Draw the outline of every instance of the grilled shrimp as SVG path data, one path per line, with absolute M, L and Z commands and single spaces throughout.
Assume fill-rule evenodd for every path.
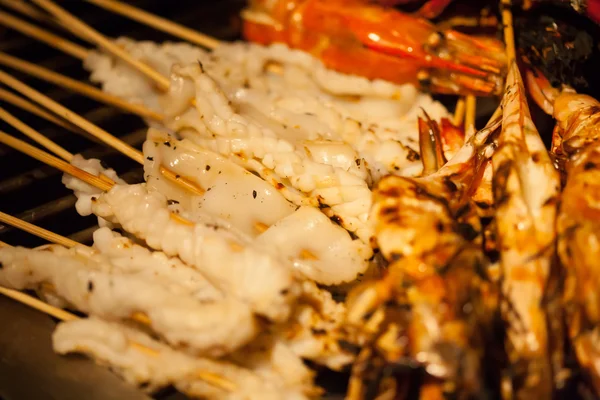
M 496 119 L 466 142 L 453 158 L 438 171 L 423 178 L 411 178 L 392 176 L 383 179 L 377 187 L 372 213 L 377 241 L 383 255 L 390 263 L 386 276 L 381 280 L 364 284 L 351 292 L 349 298 L 349 324 L 366 325 L 364 329 L 373 331 L 375 351 L 368 346 L 365 351 L 374 352 L 368 359 L 381 355 L 390 363 L 422 366 L 434 380 L 422 389 L 441 396 L 444 391 L 467 396 L 479 394 L 482 352 L 481 327 L 488 324 L 496 303 L 493 285 L 487 280 L 486 269 L 487 261 L 481 250 L 480 224 L 469 194 L 477 184 L 485 158 L 489 156 L 487 143 L 499 126 L 500 120 Z M 390 322 L 389 313 L 397 315 Z M 354 394 L 361 390 L 353 387 Z M 404 307 L 411 310 L 403 313 Z
M 510 365 L 509 378 L 505 381 L 506 397 L 522 399 L 531 398 L 550 398 L 553 386 L 552 368 L 548 354 L 549 346 L 548 318 L 543 304 L 551 271 L 555 233 L 556 207 L 560 191 L 560 178 L 539 135 L 532 122 L 525 96 L 524 86 L 517 67 L 514 62 L 509 69 L 506 92 L 503 98 L 503 129 L 498 141 L 498 148 L 492 158 L 494 172 L 493 187 L 496 210 L 496 226 L 502 278 L 502 311 L 507 327 L 506 349 Z
M 600 254 L 600 144 L 600 102 L 588 96 L 565 91 L 553 101 L 553 112 L 557 121 L 553 146 L 556 150 L 557 156 L 565 159 L 566 182 L 562 196 L 557 223 L 558 243 L 557 247 L 559 256 L 566 273 L 566 279 L 563 300 L 565 304 L 568 332 L 578 360 L 593 384 L 596 394 L 600 396 L 600 299 L 597 294 L 600 283 L 600 270 L 598 266 Z
M 314 0 L 292 1 L 253 0 L 242 14 L 244 21 L 244 35 L 248 40 L 262 44 L 281 43 L 306 51 L 320 58 L 328 68 L 354 75 L 364 76 L 370 79 L 383 79 L 394 82 L 420 84 L 422 88 L 441 93 L 490 95 L 500 93 L 505 63 L 502 43 L 496 40 L 475 38 L 453 31 L 444 31 L 425 20 L 393 9 L 371 4 L 364 0 Z

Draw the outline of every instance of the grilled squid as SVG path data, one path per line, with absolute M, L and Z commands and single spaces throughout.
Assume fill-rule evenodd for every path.
M 197 220 L 198 214 L 210 214 L 215 220 L 224 221 L 222 225 L 253 239 L 264 248 L 287 259 L 301 275 L 322 284 L 329 285 L 352 281 L 367 269 L 372 252 L 370 246 L 359 240 L 353 239 L 348 232 L 332 221 L 315 207 L 303 206 L 298 208 L 286 200 L 273 186 L 226 158 L 197 145 L 187 139 L 179 140 L 158 130 L 150 129 L 144 148 L 147 186 L 169 196 L 172 210 L 177 210 L 191 220 Z M 162 177 L 158 170 L 160 164 L 179 176 L 184 176 L 204 191 L 203 196 L 194 196 Z
M 309 152 L 298 147 L 305 138 L 300 130 L 288 129 L 284 126 L 255 122 L 260 116 L 232 108 L 228 99 L 215 81 L 202 72 L 202 68 L 196 64 L 179 70 L 179 74 L 193 80 L 196 89 L 195 102 L 199 120 L 209 137 L 233 138 L 238 137 L 255 139 L 252 146 L 246 148 L 242 155 L 247 158 L 257 158 L 268 168 L 273 170 L 283 178 L 288 179 L 292 187 L 309 194 L 324 206 L 329 208 L 333 216 L 337 216 L 344 227 L 367 243 L 370 237 L 370 229 L 366 223 L 370 201 L 370 191 L 360 169 L 360 163 L 352 163 L 348 170 L 314 161 Z M 240 153 L 243 149 L 230 149 L 224 154 Z M 197 135 L 186 135 L 192 140 Z M 201 131 L 198 136 L 203 136 Z
M 303 393 L 303 386 L 287 386 L 283 379 L 274 374 L 267 376 L 228 362 L 193 357 L 174 350 L 140 331 L 124 325 L 95 318 L 60 323 L 52 337 L 54 350 L 60 354 L 82 353 L 91 357 L 99 363 L 108 365 L 128 382 L 144 387 L 148 392 L 172 385 L 182 392 L 192 397 L 211 399 L 301 400 L 308 398 Z
M 136 244 L 131 240 L 114 231 L 104 227 L 93 232 L 93 249 L 99 252 L 108 259 L 111 264 L 116 270 L 129 274 L 142 276 L 146 278 L 158 280 L 162 282 L 176 285 L 183 291 L 192 295 L 201 301 L 212 301 L 224 298 L 224 294 L 218 290 L 197 270 L 185 264 L 178 258 L 168 257 L 162 252 L 150 250 L 146 247 Z
M 92 315 L 114 320 L 137 318 L 175 347 L 183 348 L 194 354 L 206 354 L 216 356 L 226 354 L 246 344 L 258 334 L 259 328 L 251 309 L 246 305 L 231 297 L 200 301 L 178 285 L 172 282 L 166 284 L 155 278 L 126 272 L 113 266 L 99 254 L 91 254 L 89 249 L 82 246 L 69 249 L 56 245 L 48 245 L 34 250 L 21 248 L 6 247 L 0 248 L 0 261 L 4 267 L 0 270 L 0 285 L 20 290 L 37 288 L 49 284 L 58 295 L 79 310 Z
M 218 226 L 195 223 L 180 219 L 168 209 L 167 198 L 159 192 L 148 192 L 144 184 L 139 185 L 116 185 L 108 192 L 100 195 L 92 205 L 92 211 L 98 216 L 120 224 L 126 231 L 144 240 L 151 248 L 163 251 L 170 256 L 177 256 L 186 263 L 196 268 L 216 287 L 226 293 L 250 305 L 252 309 L 270 319 L 277 320 L 285 320 L 289 315 L 293 301 L 296 295 L 296 283 L 291 270 L 282 259 L 272 256 L 270 251 L 248 243 L 237 235 Z
M 420 93 L 411 85 L 396 85 L 379 80 L 371 81 L 360 77 L 341 74 L 324 68 L 321 62 L 310 55 L 279 44 L 266 47 L 245 43 L 222 44 L 211 53 L 183 44 L 169 43 L 162 45 L 146 42 L 135 42 L 121 37 L 118 42 L 135 57 L 152 65 L 169 76 L 173 65 L 184 66 L 200 62 L 204 70 L 216 81 L 229 99 L 257 118 L 256 122 L 269 128 L 286 126 L 289 132 L 300 131 L 314 140 L 320 138 L 332 141 L 342 155 L 353 149 L 359 157 L 344 157 L 345 164 L 366 161 L 360 167 L 369 171 L 372 179 L 377 180 L 387 173 L 418 174 L 420 170 L 417 153 L 418 147 L 417 118 L 423 108 L 435 120 L 448 115 L 442 104 L 432 100 L 430 96 Z M 104 90 L 133 102 L 144 102 L 155 110 L 171 115 L 177 114 L 177 119 L 163 121 L 169 128 L 177 130 L 186 125 L 194 125 L 194 113 L 186 112 L 193 90 L 179 77 L 173 76 L 170 93 L 165 96 L 158 93 L 127 65 L 104 54 L 93 52 L 85 63 L 92 72 L 91 80 L 104 84 Z M 215 138 L 218 146 L 232 146 L 225 138 Z M 280 65 L 279 73 L 268 72 L 268 65 Z M 276 130 L 278 136 L 287 132 L 282 128 Z M 238 144 L 250 139 L 237 137 Z M 195 130 L 203 129 L 196 123 Z M 153 126 L 158 124 L 147 121 Z

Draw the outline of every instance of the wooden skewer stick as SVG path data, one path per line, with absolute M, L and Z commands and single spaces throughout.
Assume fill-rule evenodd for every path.
M 465 99 L 462 97 L 460 97 L 457 102 L 453 118 L 453 124 L 458 127 L 462 125 L 463 123 L 464 118 L 465 114 Z
M 516 59 L 516 51 L 515 42 L 512 13 L 511 9 L 512 5 L 512 0 L 501 0 L 501 7 L 503 26 L 504 39 L 506 47 L 506 50 L 508 65 L 511 65 Z
M 2 287 L 0 285 L 0 294 L 4 295 L 16 301 L 26 305 L 41 312 L 49 315 L 63 321 L 70 321 L 78 319 L 80 318 L 68 312 L 48 304 L 36 298 L 19 291 Z
M 71 162 L 73 158 L 73 154 L 68 151 L 18 119 L 0 107 L 0 118 L 8 123 L 15 128 L 41 145 L 66 161 Z M 101 173 L 99 177 L 109 183 L 114 184 L 112 180 L 105 175 Z
M 114 136 L 75 113 L 20 81 L 5 72 L 0 70 L 0 82 L 12 88 L 56 113 L 75 125 L 122 153 L 141 164 L 144 162 L 142 153 Z M 205 191 L 190 181 L 180 177 L 169 170 L 161 166 L 160 171 L 165 178 L 179 185 L 185 189 L 197 195 L 203 195 Z
M 143 164 L 143 157 L 142 153 L 92 123 L 46 96 L 8 74 L 0 70 L 0 82 L 1 82 L 54 112 L 85 131 L 88 132 L 105 143 L 138 162 Z
M 118 57 L 138 70 L 153 81 L 161 91 L 167 91 L 170 85 L 170 80 L 146 64 L 132 57 L 129 53 L 101 34 L 97 31 L 50 0 L 32 0 L 34 3 L 43 8 L 65 24 L 66 27 L 76 34 L 81 34 L 88 39 L 92 41 L 98 46 L 110 53 Z
M 105 9 L 111 11 L 147 25 L 158 30 L 168 33 L 208 49 L 213 50 L 223 42 L 210 36 L 173 22 L 135 7 L 119 1 L 111 0 L 87 0 L 87 1 Z M 282 74 L 282 68 L 280 64 L 273 63 L 269 63 L 266 69 L 276 74 Z M 195 98 L 192 102 L 194 104 Z
M 51 17 L 47 14 L 33 7 L 24 1 L 22 0 L 0 0 L 0 4 L 8 8 L 32 19 L 46 24 L 66 30 L 63 26 L 59 24 Z
M 476 107 L 476 97 L 473 95 L 466 95 L 465 116 L 465 131 L 466 133 L 470 132 L 475 133 Z
M 30 127 L 4 109 L 0 107 L 0 118 L 15 128 L 47 149 L 53 153 L 66 160 L 69 161 L 73 158 L 73 155 L 65 149 Z
M 76 167 L 29 144 L 13 137 L 2 131 L 0 131 L 0 142 L 5 144 L 36 159 L 41 162 L 58 169 L 65 173 L 73 176 L 102 190 L 107 191 L 111 189 L 114 183 L 110 183 L 104 180 Z
M 50 70 L 4 53 L 0 51 L 0 64 L 7 66 L 68 89 L 109 105 L 111 105 L 144 118 L 148 118 L 159 121 L 163 120 L 164 116 L 141 105 L 131 103 L 123 99 L 105 92 L 95 87 L 75 80 Z
M 3 143 L 37 160 L 55 168 L 105 192 L 109 191 L 115 184 L 109 177 L 97 177 L 73 165 L 27 143 L 11 136 L 0 130 L 0 143 Z M 171 213 L 171 218 L 185 225 L 193 226 L 194 223 L 174 213 Z
M 83 60 L 88 56 L 89 51 L 85 48 L 61 37 L 29 23 L 22 19 L 13 16 L 0 10 L 0 23 L 24 34 L 46 43 L 47 44 L 76 58 Z
M 208 49 L 214 49 L 222 43 L 219 40 L 189 28 L 127 4 L 120 1 L 106 0 L 86 0 L 89 2 L 110 11 L 147 25 L 159 30 L 188 41 Z
M 0 88 L 0 100 L 11 104 L 15 106 L 38 116 L 72 132 L 80 134 L 81 132 L 78 128 L 57 117 L 25 99 L 13 93 Z
M 80 244 L 73 240 L 32 224 L 10 215 L 2 212 L 0 212 L 0 222 L 4 223 L 29 233 L 53 243 L 59 244 L 68 247 L 73 247 Z

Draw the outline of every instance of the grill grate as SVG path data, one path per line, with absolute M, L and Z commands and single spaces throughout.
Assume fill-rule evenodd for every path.
M 50 230 L 88 244 L 96 221 L 94 217 L 82 218 L 74 211 L 75 196 L 61 184 L 61 173 L 0 144 L 0 210 Z M 244 2 L 240 0 L 204 1 L 200 0 L 178 1 L 176 8 L 169 5 L 174 3 L 157 0 L 137 0 L 129 3 L 151 12 L 225 40 L 238 38 L 237 17 Z M 145 136 L 145 124 L 137 117 L 124 114 L 117 110 L 14 71 L 7 70 L 18 78 L 135 147 L 140 148 Z M 131 183 L 139 182 L 142 178 L 141 166 L 103 145 L 91 141 L 13 107 L 5 105 L 10 112 L 71 152 L 101 159 Z M 0 50 L 79 80 L 88 81 L 88 74 L 82 67 L 80 61 L 11 30 L 1 30 Z M 64 4 L 69 10 L 100 31 L 112 37 L 125 36 L 140 40 L 145 39 L 159 42 L 177 39 L 84 2 L 69 2 Z M 13 244 L 36 246 L 43 244 L 42 240 L 7 226 L 0 225 L 0 240 Z M 24 139 L 14 130 L 3 122 L 1 129 Z M 54 28 L 57 34 L 64 36 L 65 32 Z M 85 47 L 91 46 L 79 41 Z

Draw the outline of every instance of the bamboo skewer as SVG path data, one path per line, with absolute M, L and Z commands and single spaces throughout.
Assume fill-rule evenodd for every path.
M 453 124 L 458 127 L 462 125 L 464 120 L 465 112 L 465 98 L 461 97 L 460 97 L 457 102 L 453 118 Z
M 75 80 L 68 77 L 45 68 L 25 61 L 2 52 L 0 52 L 0 64 L 7 66 L 14 69 L 66 88 L 109 105 L 111 105 L 142 117 L 160 121 L 164 118 L 164 116 L 145 107 L 137 104 L 131 103 L 123 99 L 105 92 L 95 87 Z
M 46 24 L 66 30 L 63 26 L 59 24 L 51 17 L 47 14 L 33 7 L 27 3 L 22 0 L 0 0 L 0 4 L 8 8 L 32 19 Z
M 106 144 L 112 147 L 136 161 L 143 164 L 143 157 L 142 153 L 108 133 L 102 129 L 75 113 L 8 74 L 0 70 L 0 82 L 10 87 L 54 112 L 80 128 L 101 140 Z
M 0 88 L 0 100 L 4 101 L 24 110 L 29 112 L 72 132 L 80 134 L 81 132 L 78 128 L 57 117 L 25 99 L 15 94 Z
M 69 248 L 80 244 L 68 238 L 32 224 L 10 215 L 2 212 L 0 212 L 0 222 L 14 227 L 46 240 Z
M 0 142 L 1 142 L 11 147 L 36 159 L 41 162 L 60 170 L 102 190 L 107 191 L 111 189 L 115 182 L 110 183 L 106 180 L 93 175 L 39 149 L 27 143 L 13 137 L 2 131 L 0 131 Z
M 0 51 L 0 64 L 28 74 L 71 90 L 106 104 L 117 107 L 121 109 L 144 118 L 149 118 L 158 121 L 162 121 L 164 116 L 145 107 L 137 104 L 131 103 L 121 98 L 107 93 L 95 87 L 75 80 L 50 70 L 12 56 Z
M 208 49 L 214 49 L 221 43 L 219 40 L 166 19 L 119 1 L 107 0 L 86 0 L 89 2 L 110 11 L 147 25 L 154 28 L 180 38 Z
M 8 112 L 4 109 L 0 107 L 0 118 L 15 128 L 47 149 L 53 153 L 66 160 L 69 161 L 73 158 L 73 154 L 69 152 L 65 149 L 30 127 Z
M 51 22 L 53 21 L 49 16 L 38 10 L 32 7 L 28 4 L 20 0 L 0 0 L 0 4 L 4 6 L 20 13 L 31 18 L 40 22 Z
M 472 136 L 475 132 L 476 126 L 475 128 L 476 112 L 476 97 L 472 95 L 466 96 L 465 115 L 465 138 Z
M 73 165 L 27 143 L 11 136 L 0 130 L 0 142 L 33 158 L 39 161 L 57 169 L 101 190 L 105 192 L 109 191 L 115 184 L 109 177 L 98 177 L 87 172 Z M 171 213 L 171 218 L 183 224 L 193 226 L 194 223 L 174 213 Z
M 0 285 L 0 294 L 4 295 L 18 302 L 63 321 L 70 321 L 80 319 L 77 316 L 66 311 L 50 305 L 36 298 L 19 291 L 2 287 Z
M 92 41 L 98 46 L 126 62 L 152 80 L 160 90 L 167 91 L 170 85 L 170 80 L 146 64 L 132 57 L 129 53 L 101 34 L 97 31 L 50 0 L 31 0 L 36 4 L 55 16 L 59 20 L 63 22 L 68 29 L 77 34 L 78 33 L 82 35 L 87 39 Z
M 511 10 L 512 4 L 512 0 L 501 0 L 501 10 L 503 26 L 504 40 L 505 42 L 508 65 L 510 66 L 516 59 L 515 36 L 514 38 L 513 19 Z
M 29 23 L 19 18 L 13 16 L 0 10 L 0 24 L 2 24 L 45 43 L 76 58 L 83 60 L 88 56 L 89 51 L 85 48 L 61 37 Z
M 12 88 L 56 113 L 75 125 L 122 153 L 141 164 L 144 162 L 142 153 L 119 139 L 75 113 L 8 74 L 0 70 L 0 82 Z M 193 183 L 175 174 L 171 171 L 161 166 L 160 171 L 165 178 L 181 186 L 185 189 L 197 195 L 204 195 L 204 190 Z
M 29 137 L 41 145 L 66 161 L 70 163 L 73 158 L 73 154 L 71 153 L 29 126 L 12 115 L 0 107 L 0 119 L 5 121 L 25 135 Z M 112 184 L 114 184 L 111 179 L 103 174 L 100 174 L 100 178 Z

